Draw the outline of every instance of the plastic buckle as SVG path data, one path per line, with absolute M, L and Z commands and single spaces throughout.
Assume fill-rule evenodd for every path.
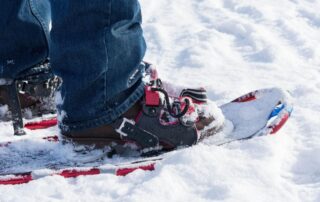
M 134 125 L 135 125 L 135 121 L 128 119 L 124 117 L 122 119 L 121 125 L 117 128 L 114 130 L 120 134 L 121 139 L 123 139 L 123 137 L 127 137 L 129 135 L 121 130 L 125 127 L 126 123 L 128 123 Z
M 27 91 L 27 89 L 28 81 L 22 80 L 24 81 L 18 81 L 17 84 L 17 89 L 19 93 L 25 94 Z
M 149 86 L 146 86 L 145 89 L 145 102 L 146 100 L 145 104 L 148 106 L 159 106 L 160 104 L 160 97 L 159 92 L 155 91 L 152 91 L 151 88 L 153 87 Z
M 113 129 L 114 128 L 116 132 L 120 134 L 120 138 L 124 140 L 130 140 L 134 141 L 140 145 L 142 149 L 151 148 L 153 148 L 159 146 L 159 141 L 158 137 L 149 132 L 142 129 L 137 126 L 136 127 L 135 121 L 127 119 L 128 118 L 120 118 L 122 119 L 118 119 L 113 125 Z

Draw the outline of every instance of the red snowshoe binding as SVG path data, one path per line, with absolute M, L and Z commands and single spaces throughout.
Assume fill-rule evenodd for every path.
M 145 93 L 142 103 L 142 109 L 134 121 L 126 118 L 120 118 L 112 124 L 113 127 L 124 141 L 133 141 L 141 148 L 142 153 L 149 153 L 150 151 L 169 150 L 193 145 L 207 136 L 213 135 L 221 129 L 224 121 L 224 118 L 219 108 L 208 101 L 205 89 L 201 88 L 197 89 L 183 89 L 179 95 L 173 96 L 168 93 L 160 79 L 157 78 L 157 72 L 148 63 L 147 74 L 150 79 L 146 82 Z M 205 124 L 198 124 L 205 119 L 210 121 Z M 197 124 L 203 126 L 200 129 Z

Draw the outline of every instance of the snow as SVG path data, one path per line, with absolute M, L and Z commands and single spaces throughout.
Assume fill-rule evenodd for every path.
M 210 145 L 210 139 L 199 145 L 170 153 L 165 160 L 158 163 L 154 172 L 137 171 L 125 177 L 118 177 L 108 174 L 72 179 L 65 179 L 58 176 L 46 177 L 23 185 L 9 186 L 0 186 L 0 201 L 167 201 L 244 201 L 270 201 L 315 202 L 320 201 L 320 129 L 320 67 L 320 2 L 316 0 L 279 0 L 275 1 L 225 0 L 163 0 L 159 1 L 141 0 L 143 11 L 145 34 L 149 48 L 145 59 L 157 65 L 161 78 L 185 86 L 204 86 L 208 90 L 210 99 L 222 104 L 250 91 L 262 88 L 279 87 L 289 90 L 293 96 L 294 110 L 292 117 L 282 130 L 277 135 L 257 138 L 241 142 L 236 142 L 219 147 Z M 29 130 L 28 134 L 35 138 L 34 142 L 25 142 L 24 148 L 46 147 L 48 151 L 53 148 L 57 155 L 72 157 L 69 148 L 61 148 L 48 143 L 43 146 L 36 139 L 43 131 L 31 135 Z M 10 124 L 1 122 L 0 128 L 2 141 L 15 141 L 22 137 L 11 137 L 12 131 Z M 56 132 L 57 128 L 48 130 L 52 133 Z

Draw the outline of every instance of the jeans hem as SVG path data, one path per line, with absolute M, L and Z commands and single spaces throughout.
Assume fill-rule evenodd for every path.
M 111 111 L 110 109 L 105 111 L 104 115 L 101 116 L 94 119 L 88 120 L 83 122 L 69 123 L 59 123 L 59 127 L 62 133 L 66 133 L 74 131 L 78 131 L 97 127 L 110 124 L 117 119 L 131 108 L 144 94 L 144 87 L 145 85 L 142 81 L 141 83 L 133 92 L 124 102 L 113 109 Z

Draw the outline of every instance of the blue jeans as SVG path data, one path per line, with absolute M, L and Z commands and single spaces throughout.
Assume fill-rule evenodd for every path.
M 141 13 L 138 0 L 10 0 L 1 3 L 0 12 L 0 78 L 15 78 L 21 71 L 25 70 L 49 57 L 54 73 L 62 78 L 63 83 L 59 92 L 57 106 L 60 117 L 59 125 L 63 132 L 77 131 L 109 124 L 118 118 L 143 96 L 144 86 L 142 79 L 145 68 L 141 62 L 144 55 L 146 47 L 141 28 Z

